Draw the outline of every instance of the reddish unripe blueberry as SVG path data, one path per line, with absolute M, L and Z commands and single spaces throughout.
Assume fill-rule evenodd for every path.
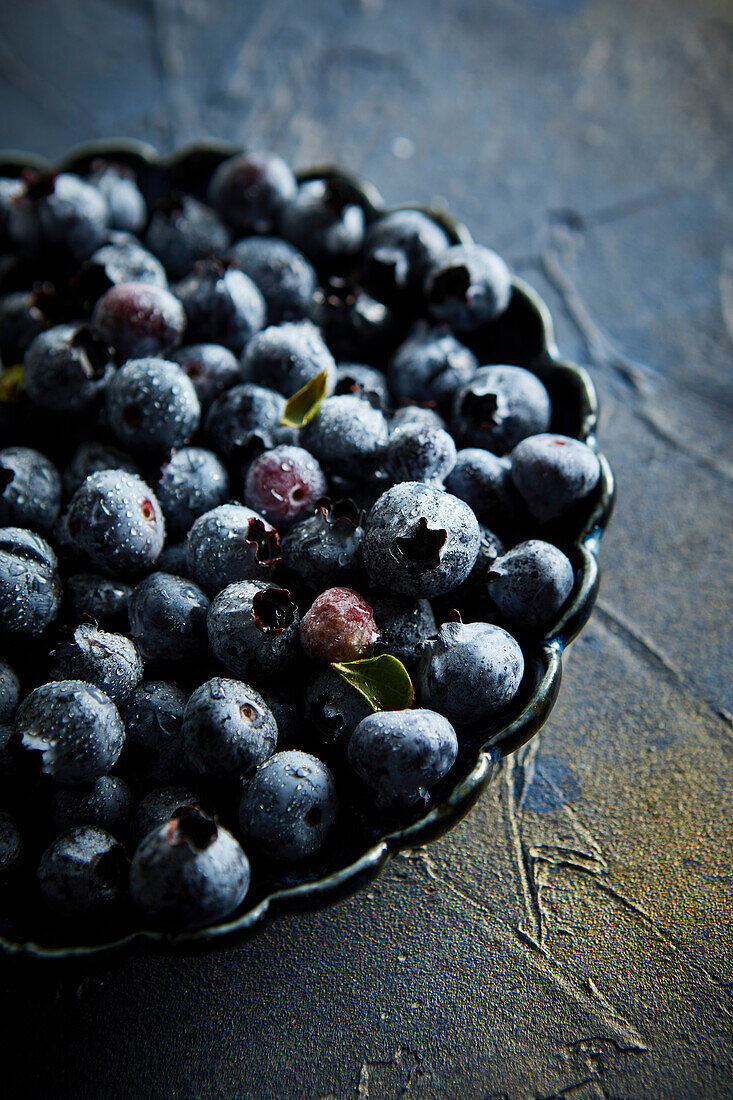
M 249 466 L 245 486 L 245 502 L 252 508 L 262 513 L 272 522 L 278 524 L 291 524 L 311 513 L 317 500 L 326 494 L 327 481 L 319 463 L 309 452 L 302 448 L 288 445 L 281 445 L 263 453 Z
M 365 656 L 379 637 L 371 606 L 356 592 L 349 588 L 335 587 L 321 593 L 301 620 L 300 635 L 302 648 L 309 656 L 330 662 L 348 662 Z

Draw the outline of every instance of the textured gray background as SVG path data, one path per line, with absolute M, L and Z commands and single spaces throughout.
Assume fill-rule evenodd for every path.
M 391 202 L 415 199 L 449 206 L 481 241 L 499 248 L 548 300 L 556 319 L 561 351 L 589 366 L 602 399 L 601 441 L 618 475 L 621 498 L 601 555 L 605 572 L 598 611 L 571 654 L 558 707 L 540 736 L 502 768 L 475 812 L 445 840 L 396 860 L 371 889 L 327 912 L 283 921 L 246 946 L 195 960 L 130 960 L 88 977 L 9 972 L 1 980 L 9 1011 L 0 1030 L 0 1077 L 4 1096 L 266 1098 L 459 1100 L 719 1097 L 733 1095 L 731 784 L 733 673 L 731 626 L 733 247 L 733 10 L 728 0 L 440 0 L 299 0 L 6 0 L 0 11 L 0 144 L 56 155 L 83 139 L 123 134 L 143 137 L 167 149 L 207 134 L 276 149 L 298 165 L 329 158 L 367 174 Z

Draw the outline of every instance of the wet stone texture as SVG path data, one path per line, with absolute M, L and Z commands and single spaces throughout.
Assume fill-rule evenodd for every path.
M 536 1100 L 540 1098 L 686 1100 L 730 1095 L 733 1088 L 732 657 L 731 632 L 733 245 L 731 170 L 733 14 L 726 0 L 603 3 L 599 0 L 426 0 L 297 3 L 293 0 L 101 0 L 91 6 L 41 0 L 0 10 L 1 144 L 57 155 L 77 141 L 119 133 L 142 137 L 167 149 L 208 134 L 276 150 L 298 165 L 331 159 L 374 178 L 388 200 L 445 203 L 547 297 L 563 353 L 589 366 L 603 401 L 601 440 L 620 480 L 619 507 L 601 552 L 604 575 L 598 611 L 570 655 L 559 702 L 541 736 L 501 767 L 479 805 L 453 833 L 427 849 L 404 854 L 366 891 L 329 911 L 282 920 L 248 944 L 198 959 L 132 958 L 87 972 L 4 969 L 2 997 L 11 1007 L 0 1032 L 3 1083 L 9 1096 L 376 1100 Z

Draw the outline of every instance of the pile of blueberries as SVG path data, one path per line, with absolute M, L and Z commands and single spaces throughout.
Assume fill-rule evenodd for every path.
M 509 270 L 497 253 L 476 244 L 454 244 L 440 223 L 417 209 L 374 215 L 338 177 L 302 181 L 274 154 L 242 154 L 221 162 L 201 193 L 171 192 L 148 202 L 132 168 L 96 160 L 85 174 L 32 172 L 0 181 L 0 540 L 0 923 L 19 897 L 60 927 L 81 926 L 88 935 L 121 920 L 174 929 L 200 928 L 234 913 L 260 875 L 303 873 L 363 816 L 373 823 L 418 811 L 457 761 L 462 737 L 510 712 L 520 701 L 528 647 L 557 623 L 576 583 L 573 563 L 545 535 L 586 502 L 600 479 L 599 459 L 585 443 L 550 431 L 557 420 L 544 382 L 527 368 L 484 363 L 473 351 L 508 308 L 513 293 Z M 413 707 L 378 710 L 335 668 L 382 654 L 400 660 L 415 685 Z M 294 422 L 291 398 L 311 391 L 317 379 L 326 395 Z

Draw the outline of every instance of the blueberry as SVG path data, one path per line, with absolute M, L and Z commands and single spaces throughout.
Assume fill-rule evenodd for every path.
M 208 612 L 207 625 L 210 647 L 217 659 L 234 675 L 257 679 L 261 676 L 283 671 L 292 663 L 297 649 L 299 614 L 289 591 L 276 586 L 254 581 L 242 581 L 225 587 L 214 599 Z
M 189 576 L 186 557 L 186 540 L 178 543 L 167 544 L 161 553 L 156 563 L 156 568 L 160 571 L 169 573 L 176 576 L 185 577 Z
M 144 227 L 147 219 L 147 207 L 143 196 L 137 185 L 133 171 L 125 165 L 101 162 L 97 162 L 92 165 L 94 170 L 89 180 L 101 193 L 107 205 L 109 229 L 138 234 Z
M 78 680 L 48 682 L 33 690 L 20 705 L 15 718 L 23 749 L 39 754 L 38 764 L 42 773 L 62 783 L 75 784 L 89 784 L 108 772 L 119 758 L 124 742 L 124 728 L 117 708 L 110 698 L 97 687 Z
M 271 237 L 250 237 L 239 241 L 230 248 L 228 256 L 258 287 L 266 303 L 268 325 L 277 325 L 282 322 L 302 320 L 310 315 L 316 283 L 315 271 L 304 255 L 286 241 Z
M 282 691 L 276 691 L 269 685 L 260 689 L 260 693 L 275 718 L 278 731 L 278 744 L 282 748 L 294 746 L 300 739 L 302 735 L 302 720 L 295 700 L 296 696 L 285 683 Z
M 121 442 L 128 446 L 149 451 L 165 451 L 188 443 L 199 426 L 201 410 L 194 386 L 178 365 L 162 359 L 146 358 L 131 360 L 116 372 L 107 389 L 107 409 L 110 425 Z
M 449 247 L 449 240 L 445 230 L 432 218 L 418 210 L 398 210 L 380 217 L 371 224 L 366 236 L 364 251 L 364 283 L 379 298 L 388 302 L 414 300 L 420 296 L 428 269 L 432 267 Z
M 57 916 L 75 922 L 98 920 L 112 916 L 120 910 L 127 895 L 128 860 L 121 844 L 106 830 L 93 825 L 83 825 L 72 829 L 55 839 L 43 854 L 37 872 L 41 897 L 46 907 Z
M 364 210 L 354 201 L 352 191 L 339 180 L 309 180 L 300 185 L 296 194 L 283 208 L 280 218 L 281 233 L 305 254 L 314 264 L 333 269 L 340 269 L 349 264 L 361 250 L 364 241 L 365 223 Z
M 169 197 L 159 200 L 153 209 L 145 236 L 145 244 L 163 263 L 171 279 L 180 279 L 189 273 L 195 262 L 213 254 L 223 253 L 228 247 L 230 240 L 228 231 L 214 210 L 190 195 L 175 193 Z
M 92 326 L 97 335 L 115 350 L 118 362 L 141 357 L 162 355 L 180 345 L 186 325 L 186 318 L 182 304 L 167 288 L 146 282 L 129 282 L 113 285 L 97 301 L 92 316 Z
M 110 445 L 97 442 L 91 441 L 80 444 L 63 473 L 63 484 L 66 495 L 71 497 L 90 474 L 105 470 L 116 470 L 139 475 L 141 471 L 137 463 L 126 453 Z
M 371 606 L 354 590 L 343 587 L 333 587 L 321 593 L 315 600 L 300 623 L 300 640 L 304 652 L 314 658 L 330 662 L 349 662 L 368 655 L 379 636 Z
M 140 844 L 133 858 L 130 875 L 130 891 L 133 901 L 147 919 L 166 928 L 183 929 L 197 928 L 227 917 L 241 904 L 249 888 L 250 873 L 248 861 L 241 847 L 230 833 L 196 807 L 185 807 L 168 822 L 147 835 Z
M 14 178 L 0 177 L 0 251 L 5 252 L 11 243 L 9 235 L 9 221 L 12 208 L 15 199 L 23 195 L 24 187 L 22 180 Z
M 367 473 L 376 467 L 381 458 L 389 436 L 388 424 L 382 413 L 353 394 L 328 398 L 321 405 L 318 414 L 301 432 L 301 443 L 328 469 L 335 469 L 340 475 L 364 478 Z
M 202 409 L 206 410 L 218 396 L 242 380 L 243 376 L 239 360 L 229 349 L 217 344 L 191 344 L 170 354 L 170 358 L 179 364 L 184 372 L 191 380 L 197 393 Z
M 288 526 L 312 513 L 316 503 L 327 491 L 327 483 L 324 473 L 315 458 L 303 448 L 285 445 L 281 445 L 263 453 L 249 467 L 245 482 L 245 502 L 275 524 Z
M 363 547 L 364 563 L 373 583 L 392 592 L 421 597 L 437 596 L 457 587 L 469 574 L 477 557 L 480 541 L 479 525 L 473 512 L 464 502 L 449 494 L 419 482 L 402 482 L 379 497 L 369 514 Z
M 281 559 L 279 538 L 275 529 L 257 513 L 241 505 L 227 504 L 216 508 L 198 518 L 190 529 L 187 539 L 187 562 L 189 573 L 204 590 L 215 593 L 228 585 L 241 580 L 267 579 Z
M 285 398 L 274 390 L 248 383 L 243 383 L 228 390 L 213 402 L 206 417 L 205 430 L 207 437 L 218 452 L 235 462 L 247 464 L 264 450 L 271 448 L 278 444 L 293 441 L 294 431 L 280 427 L 280 421 L 285 409 Z
M 133 851 L 148 834 L 166 824 L 182 810 L 197 805 L 197 797 L 189 788 L 181 786 L 168 786 L 155 789 L 142 798 L 135 809 L 130 825 L 129 833 L 131 846 Z
M 347 394 L 358 396 L 368 400 L 374 407 L 385 411 L 390 405 L 390 396 L 386 377 L 383 372 L 372 367 L 355 363 L 341 363 L 337 365 L 336 380 L 333 392 L 335 396 Z
M 128 784 L 118 776 L 104 775 L 88 786 L 57 785 L 52 791 L 50 797 L 51 822 L 58 831 L 65 831 L 75 826 L 96 826 L 116 834 L 125 829 L 132 813 L 133 795 Z
M 188 701 L 184 715 L 183 728 L 184 748 L 187 762 L 194 771 L 204 775 L 227 776 L 248 775 L 275 751 L 278 733 L 275 719 L 261 695 L 251 687 L 241 681 L 216 677 L 208 681 L 195 690 Z
M 0 359 L 8 367 L 22 360 L 27 349 L 36 336 L 50 327 L 52 322 L 39 302 L 39 294 L 35 291 L 18 291 L 3 296 L 0 300 Z
M 387 378 L 396 403 L 417 402 L 445 409 L 450 407 L 450 403 L 457 388 L 469 382 L 474 377 L 479 365 L 475 355 L 457 340 L 455 336 L 444 327 L 431 327 L 421 321 L 413 329 L 408 337 L 397 349 L 389 362 Z
M 217 457 L 212 451 L 197 447 L 184 447 L 172 454 L 170 458 L 162 467 L 160 477 L 154 488 L 165 517 L 167 530 L 174 537 L 184 536 L 197 518 L 226 501 L 229 496 L 229 480 L 227 472 Z
M 272 326 L 255 335 L 249 343 L 243 357 L 243 369 L 256 382 L 270 386 L 289 397 L 319 374 L 325 371 L 327 375 L 327 392 L 331 391 L 335 382 L 336 372 L 335 362 L 319 331 L 312 322 L 306 320 Z
M 370 598 L 379 635 L 377 651 L 391 654 L 407 665 L 414 665 L 421 653 L 424 642 L 436 633 L 437 628 L 432 608 L 428 600 L 395 595 L 383 595 Z
M 16 246 L 24 251 L 45 256 L 52 252 L 78 261 L 86 258 L 102 244 L 108 228 L 108 209 L 104 198 L 95 187 L 72 174 L 28 173 L 23 192 L 13 199 L 8 220 L 9 234 Z
M 96 301 L 112 287 L 124 284 L 148 284 L 166 289 L 168 282 L 164 267 L 157 258 L 140 245 L 137 239 L 125 233 L 111 233 L 109 241 L 93 253 L 80 269 L 76 282 L 79 295 L 85 307 L 91 312 Z
M 355 360 L 381 365 L 384 359 L 392 350 L 400 335 L 400 331 L 395 314 L 391 307 L 375 298 L 349 278 L 331 276 L 316 291 L 314 297 L 313 319 L 317 322 L 332 353 L 339 360 Z
M 277 753 L 259 766 L 244 788 L 239 813 L 240 826 L 244 837 L 269 859 L 291 862 L 312 856 L 324 846 L 338 814 L 338 801 L 334 779 L 328 767 L 315 757 L 305 752 L 292 750 Z
M 88 409 L 105 388 L 113 372 L 113 366 L 107 345 L 95 336 L 87 326 L 71 325 L 59 325 L 41 333 L 32 341 L 25 354 L 23 362 L 24 388 L 35 405 L 56 414 L 81 412 Z
M 471 380 L 457 390 L 454 396 L 452 412 L 452 426 L 454 435 L 464 446 L 485 448 L 500 456 L 511 450 L 524 438 L 546 430 L 549 426 L 552 412 L 549 395 L 541 381 L 531 372 L 519 367 L 500 365 L 481 367 Z
M 364 698 L 337 673 L 329 667 L 307 678 L 304 696 L 304 713 L 314 727 L 314 737 L 320 749 L 327 753 L 347 748 L 352 733 L 361 720 L 373 711 Z
M 565 554 L 552 544 L 539 540 L 530 540 L 517 545 L 493 563 L 488 574 L 488 592 L 508 625 L 520 629 L 533 629 L 546 626 L 553 621 L 569 596 L 574 584 L 574 573 L 571 563 Z
M 45 530 L 53 526 L 59 514 L 61 505 L 61 480 L 55 467 L 41 452 L 25 447 L 8 447 L 0 451 L 0 524 Z
M 471 447 L 459 451 L 453 469 L 446 479 L 445 484 L 447 490 L 467 503 L 481 522 L 510 522 L 515 510 L 511 495 L 510 473 L 511 464 L 508 458 L 500 457 L 484 449 Z
M 164 681 L 149 681 L 139 684 L 126 700 L 120 711 L 125 728 L 124 768 L 140 782 L 171 782 L 184 772 L 182 726 L 187 697 L 184 691 L 175 684 Z M 160 823 L 170 815 L 166 812 Z
M 452 611 L 456 608 L 470 610 L 473 618 L 477 606 L 482 608 L 488 603 L 488 580 L 489 572 L 495 561 L 505 553 L 505 548 L 500 538 L 482 523 L 480 527 L 481 539 L 478 556 L 471 572 L 463 584 L 448 595 Z
M 0 725 L 10 724 L 13 720 L 18 706 L 20 695 L 20 686 L 18 678 L 14 670 L 4 659 L 0 658 Z
M 431 315 L 438 321 L 447 324 L 457 332 L 471 332 L 501 315 L 507 309 L 512 293 L 511 274 L 504 260 L 490 249 L 476 244 L 453 246 L 443 253 L 429 269 L 426 279 L 425 291 Z
M 282 543 L 283 560 L 286 566 L 309 584 L 322 587 L 325 582 L 335 579 L 347 579 L 357 574 L 361 563 L 361 547 L 364 535 L 364 516 L 351 500 L 334 501 L 324 501 L 313 516 L 301 522 L 284 537 Z
M 0 528 L 0 633 L 32 637 L 43 633 L 56 617 L 61 599 L 61 585 L 56 555 L 42 538 L 21 527 Z
M 8 813 L 0 812 L 0 886 L 6 884 L 16 873 L 22 865 L 24 856 L 24 847 L 20 830 Z
M 437 709 L 452 721 L 462 725 L 487 718 L 512 700 L 517 692 L 525 669 L 522 651 L 515 639 L 500 627 L 482 622 L 463 623 L 455 621 L 443 624 L 436 638 L 426 642 L 419 674 L 419 692 L 423 703 Z
M 186 313 L 188 339 L 192 342 L 213 342 L 224 346 L 239 354 L 253 335 L 261 329 L 265 322 L 266 312 L 265 302 L 255 283 L 240 270 L 221 260 L 209 259 L 197 263 L 191 273 L 177 285 L 176 291 Z
M 72 546 L 95 566 L 114 575 L 129 572 L 137 572 L 152 565 L 160 554 L 165 536 L 165 526 L 161 508 L 151 489 L 137 476 L 117 470 L 105 470 L 90 475 L 72 497 L 66 516 L 65 527 Z
M 379 806 L 408 806 L 426 801 L 429 790 L 450 771 L 456 759 L 458 746 L 455 730 L 446 717 L 429 710 L 414 709 L 370 714 L 358 724 L 349 742 L 348 755 L 351 766 L 356 773 L 373 791 Z
M 61 643 L 53 652 L 52 677 L 57 680 L 81 680 L 98 688 L 117 704 L 123 701 L 142 679 L 143 664 L 135 644 L 123 635 L 101 631 L 94 624 L 84 623 L 75 629 L 72 641 Z
M 131 594 L 128 606 L 131 634 L 145 656 L 169 660 L 181 660 L 205 653 L 206 616 L 210 602 L 199 587 L 190 580 L 156 571 L 140 582 Z
M 588 496 L 599 482 L 601 470 L 597 454 L 586 444 L 567 436 L 548 434 L 538 434 L 525 439 L 511 453 L 511 478 L 530 511 L 542 524 L 561 515 Z
M 453 439 L 447 431 L 418 423 L 404 425 L 391 431 L 382 464 L 389 479 L 394 483 L 409 481 L 424 481 L 440 487 L 454 466 L 457 452 Z
M 416 423 L 436 428 L 446 429 L 447 425 L 443 418 L 432 408 L 415 405 L 409 405 L 399 408 L 394 412 L 390 422 L 390 434 L 403 426 Z
M 288 165 L 275 154 L 254 152 L 235 156 L 221 163 L 212 176 L 209 188 L 209 199 L 227 223 L 237 232 L 265 234 L 273 230 L 281 207 L 296 194 L 297 186 L 294 175 Z

